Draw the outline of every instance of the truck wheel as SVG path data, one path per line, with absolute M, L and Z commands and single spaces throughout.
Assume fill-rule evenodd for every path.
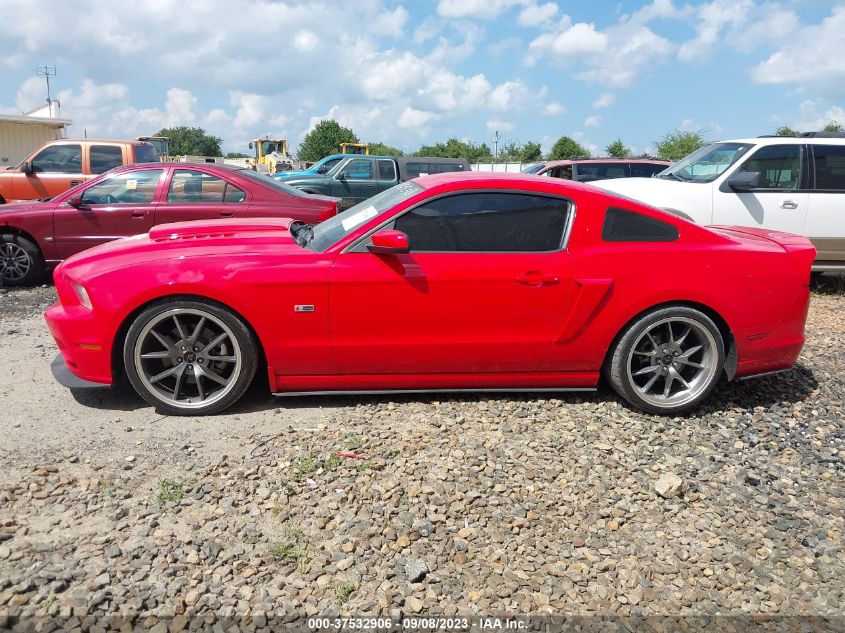
M 0 239 L 0 284 L 8 286 L 27 286 L 35 284 L 42 280 L 47 266 L 37 245 L 27 238 L 12 234 L 1 234 Z

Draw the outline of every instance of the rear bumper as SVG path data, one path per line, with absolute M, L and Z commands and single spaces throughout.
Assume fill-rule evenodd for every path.
M 56 302 L 45 313 L 45 319 L 59 349 L 65 366 L 69 373 L 87 383 L 95 383 L 99 386 L 112 385 L 110 343 L 104 337 L 105 328 L 98 324 L 93 312 L 80 306 L 65 307 L 61 302 Z M 54 370 L 54 375 L 61 384 L 65 383 Z

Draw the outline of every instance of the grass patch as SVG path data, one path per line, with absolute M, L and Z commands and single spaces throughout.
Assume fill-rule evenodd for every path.
M 303 574 L 307 572 L 309 563 L 313 557 L 314 551 L 301 529 L 289 523 L 285 527 L 285 538 L 284 542 L 274 542 L 269 544 L 269 551 L 276 559 L 295 564 L 298 571 Z
M 291 478 L 295 481 L 300 481 L 308 475 L 316 470 L 315 460 L 309 457 L 307 458 L 302 458 L 294 462 L 291 466 Z
M 343 460 L 342 458 L 330 453 L 326 458 L 324 462 L 324 468 L 328 471 L 335 471 L 339 467 Z
M 170 501 L 179 502 L 183 496 L 183 483 L 178 481 L 164 480 L 160 482 L 160 491 L 157 497 L 158 501 L 163 504 Z
M 363 442 L 361 437 L 356 435 L 350 435 L 343 440 L 343 444 L 348 448 L 354 450 L 359 448 L 362 446 Z
M 374 464 L 373 460 L 367 460 L 358 464 L 358 470 L 360 471 L 364 471 L 369 470 L 373 468 Z
M 346 602 L 351 594 L 354 590 L 354 584 L 347 582 L 342 582 L 334 581 L 334 590 L 335 596 L 339 604 L 342 604 Z

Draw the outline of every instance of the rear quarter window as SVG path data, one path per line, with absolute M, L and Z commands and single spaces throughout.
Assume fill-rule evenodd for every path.
M 668 242 L 675 241 L 678 237 L 678 229 L 673 225 L 636 212 L 610 206 L 607 211 L 602 231 L 602 239 L 606 242 Z
M 159 162 L 159 155 L 155 148 L 151 145 L 134 145 L 135 155 L 135 163 L 148 163 Z

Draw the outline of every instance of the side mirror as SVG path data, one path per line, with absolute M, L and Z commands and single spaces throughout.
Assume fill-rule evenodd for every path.
M 67 202 L 69 205 L 77 209 L 85 209 L 89 206 L 83 202 L 81 196 L 74 196 L 67 200 Z
M 726 183 L 729 188 L 735 191 L 741 192 L 759 188 L 760 184 L 760 172 L 738 172 L 729 177 Z
M 340 171 L 337 176 L 337 179 L 340 180 L 346 180 L 346 175 L 345 171 Z
M 33 172 L 31 164 L 28 161 L 24 161 L 21 165 L 20 171 L 28 175 L 32 173 Z
M 410 252 L 408 237 L 405 233 L 395 230 L 380 230 L 373 234 L 367 247 L 371 253 L 380 254 L 399 254 Z
M 254 149 L 254 145 L 253 142 L 250 142 L 249 145 L 249 149 Z
M 328 170 L 328 168 L 324 165 L 322 165 L 316 169 L 316 173 L 321 174 L 325 174 Z

